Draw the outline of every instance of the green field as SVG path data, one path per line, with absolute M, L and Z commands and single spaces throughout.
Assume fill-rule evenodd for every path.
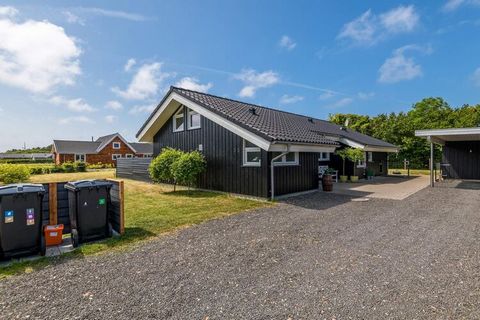
M 0 267 L 0 278 L 19 273 L 32 271 L 52 263 L 60 263 L 66 259 L 79 258 L 85 255 L 100 254 L 104 252 L 115 250 L 124 250 L 140 244 L 145 241 L 174 230 L 203 222 L 212 219 L 219 218 L 247 210 L 274 205 L 270 203 L 236 197 L 225 194 L 212 192 L 180 190 L 174 193 L 172 186 L 153 184 L 125 179 L 125 232 L 123 236 L 81 246 L 72 253 L 56 258 L 43 258 L 32 261 L 17 261 L 6 267 Z M 114 170 L 103 170 L 98 172 L 72 173 L 61 173 L 32 176 L 30 182 L 40 183 L 69 181 L 84 179 L 105 179 L 114 177 Z

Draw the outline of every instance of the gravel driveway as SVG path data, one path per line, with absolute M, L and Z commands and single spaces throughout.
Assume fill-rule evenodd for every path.
M 480 194 L 479 190 L 437 189 L 427 188 L 402 201 L 375 199 L 365 202 L 354 202 L 347 196 L 320 193 L 296 198 L 278 206 L 240 214 L 189 228 L 150 242 L 146 246 L 127 253 L 115 253 L 75 260 L 52 266 L 34 273 L 10 278 L 0 282 L 0 317 L 6 319 L 22 318 L 47 319 L 228 319 L 363 319 L 480 318 Z

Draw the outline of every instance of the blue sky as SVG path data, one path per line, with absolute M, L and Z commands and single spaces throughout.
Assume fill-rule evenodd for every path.
M 379 1 L 308 1 L 173 1 L 41 1 L 16 1 L 0 3 L 0 150 L 16 147 L 46 145 L 53 139 L 86 139 L 118 131 L 131 140 L 154 106 L 159 102 L 170 85 L 175 85 L 325 119 L 329 113 L 348 112 L 373 115 L 388 112 L 406 110 L 416 101 L 429 96 L 442 96 L 453 106 L 478 103 L 480 90 L 480 0 L 413 1 L 409 2 Z

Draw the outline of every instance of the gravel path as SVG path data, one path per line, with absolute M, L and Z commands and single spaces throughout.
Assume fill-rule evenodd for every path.
M 296 198 L 274 208 L 263 209 L 205 223 L 153 241 L 135 251 L 90 257 L 52 266 L 34 273 L 10 278 L 0 282 L 0 318 L 61 319 L 331 319 L 365 319 L 480 318 L 480 194 L 478 190 L 440 189 L 427 188 L 402 201 L 375 199 L 365 202 L 353 202 L 346 196 L 319 193 Z

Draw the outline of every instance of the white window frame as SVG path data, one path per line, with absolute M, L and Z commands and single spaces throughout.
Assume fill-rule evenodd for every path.
M 172 118 L 173 126 L 173 132 L 181 132 L 185 130 L 185 121 L 184 106 L 183 106 L 179 108 L 179 109 L 174 115 Z M 176 127 L 176 120 L 177 118 L 181 118 L 183 119 L 183 123 L 181 127 L 178 130 Z
M 366 168 L 367 152 L 364 152 L 364 159 L 362 160 L 358 160 L 357 164 L 357 168 Z
M 143 158 L 152 158 L 153 156 L 153 154 L 143 154 Z
M 367 152 L 367 156 L 368 162 L 373 162 L 373 152 Z
M 281 157 L 281 158 L 276 160 L 273 164 L 275 165 L 273 166 L 291 166 L 298 165 L 299 163 L 299 153 L 297 152 L 288 152 L 290 153 L 294 153 L 295 159 L 296 160 L 287 162 L 286 158 L 287 156 L 286 154 Z M 278 161 L 279 160 L 281 161 Z
M 248 162 L 247 159 L 248 159 L 247 154 L 250 152 L 260 152 L 261 154 L 261 148 L 259 147 L 246 147 L 246 142 L 247 141 L 243 140 L 243 166 L 250 167 L 260 167 L 261 165 L 261 159 L 257 162 Z
M 75 154 L 74 158 L 75 160 L 75 162 L 86 162 L 86 154 Z M 77 160 L 77 157 L 79 156 L 83 157 L 83 160 Z
M 115 161 L 119 158 L 122 158 L 122 155 L 120 154 L 112 154 L 112 160 Z
M 328 152 L 320 152 L 319 161 L 330 161 L 330 153 Z M 323 157 L 324 154 L 328 155 L 326 156 L 328 157 Z
M 121 143 L 119 142 L 113 142 L 112 144 L 112 148 L 115 149 L 121 149 Z
M 197 112 L 188 108 L 187 109 L 187 130 L 190 130 L 197 129 L 201 128 L 201 115 Z M 192 114 L 196 114 L 199 115 L 200 119 L 199 125 L 197 126 L 192 126 L 191 121 L 191 116 Z
M 125 158 L 130 159 L 130 158 L 134 158 L 134 155 L 132 154 L 125 154 Z

